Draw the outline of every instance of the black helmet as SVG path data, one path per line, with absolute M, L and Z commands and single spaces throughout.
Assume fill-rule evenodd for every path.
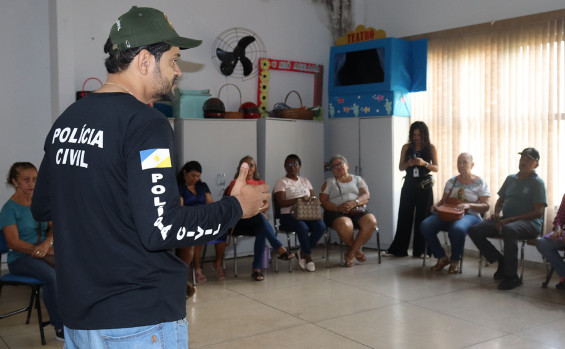
M 220 99 L 216 98 L 210 98 L 204 103 L 203 107 L 204 117 L 207 118 L 223 118 L 225 115 L 225 107 L 223 103 Z

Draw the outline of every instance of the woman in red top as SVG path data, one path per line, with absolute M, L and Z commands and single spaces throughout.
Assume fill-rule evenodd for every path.
M 261 271 L 261 267 L 263 263 L 263 253 L 267 239 L 270 244 L 276 251 L 279 259 L 288 260 L 296 257 L 293 253 L 288 251 L 277 238 L 273 228 L 268 221 L 265 213 L 269 207 L 269 202 L 265 201 L 264 205 L 259 214 L 251 218 L 242 219 L 237 223 L 236 228 L 240 228 L 253 231 L 255 238 L 252 278 L 256 281 L 262 281 L 264 277 Z M 247 155 L 239 161 L 238 169 L 245 162 L 249 165 L 249 170 L 246 181 L 249 185 L 258 185 L 265 184 L 264 180 L 260 179 L 253 157 Z M 233 186 L 236 183 L 234 179 L 227 188 L 225 194 L 229 195 Z M 239 169 L 234 177 L 237 178 Z

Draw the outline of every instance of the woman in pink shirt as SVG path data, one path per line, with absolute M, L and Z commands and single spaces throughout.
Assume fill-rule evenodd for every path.
M 261 267 L 263 263 L 263 253 L 267 240 L 276 252 L 279 259 L 288 260 L 296 257 L 293 253 L 287 250 L 277 238 L 274 231 L 265 214 L 269 207 L 269 203 L 264 201 L 264 205 L 259 214 L 253 217 L 240 220 L 235 227 L 253 231 L 255 238 L 252 278 L 256 281 L 261 281 L 265 278 L 261 271 Z M 247 155 L 240 160 L 235 178 L 237 178 L 241 166 L 245 161 L 249 166 L 249 171 L 246 179 L 246 183 L 252 185 L 260 185 L 266 183 L 261 179 L 257 170 L 255 161 L 252 156 Z M 227 188 L 224 194 L 229 195 L 235 183 L 234 179 Z

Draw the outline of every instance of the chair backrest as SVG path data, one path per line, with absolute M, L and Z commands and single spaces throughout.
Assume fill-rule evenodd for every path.
M 280 219 L 280 208 L 276 200 L 274 195 L 275 193 L 273 192 L 271 196 L 272 201 L 272 205 L 273 217 L 275 224 L 278 219 Z
M 10 250 L 8 247 L 4 234 L 3 230 L 0 230 L 0 256 L 5 253 L 6 253 Z

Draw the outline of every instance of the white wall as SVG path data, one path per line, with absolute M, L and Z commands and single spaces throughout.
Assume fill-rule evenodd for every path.
M 166 14 L 177 31 L 181 35 L 203 40 L 203 44 L 197 48 L 181 52 L 182 56 L 180 66 L 184 73 L 179 83 L 179 88 L 190 89 L 211 89 L 212 94 L 216 96 L 220 87 L 227 82 L 235 83 L 242 91 L 244 101 L 257 101 L 257 78 L 245 81 L 221 75 L 212 63 L 212 44 L 219 34 L 232 27 L 244 27 L 256 33 L 266 45 L 268 58 L 285 59 L 327 65 L 329 48 L 332 43 L 331 34 L 324 24 L 327 20 L 324 9 L 318 5 L 314 5 L 308 0 L 287 0 L 283 1 L 251 0 L 228 1 L 222 0 L 194 0 L 186 1 L 168 0 L 160 1 L 158 5 L 153 1 L 121 1 L 105 0 L 93 1 L 79 0 L 75 1 L 57 0 L 58 3 L 64 3 L 71 21 L 69 28 L 72 35 L 68 44 L 74 55 L 72 63 L 74 67 L 74 89 L 80 89 L 82 82 L 90 76 L 95 76 L 104 81 L 106 74 L 103 64 L 104 57 L 103 46 L 108 36 L 110 28 L 119 15 L 127 11 L 134 3 L 138 6 L 156 6 Z M 279 72 L 274 72 L 271 79 L 270 100 L 271 104 L 283 101 L 286 94 L 293 89 L 299 90 L 306 105 L 312 105 L 313 91 L 313 79 L 310 74 Z M 221 92 L 228 111 L 236 111 L 239 106 L 239 98 L 236 91 L 226 88 Z M 68 31 L 60 35 L 68 36 Z
M 0 97 L 1 112 L 0 146 L 4 151 L 0 161 L 0 178 L 4 178 L 11 164 L 16 161 L 31 161 L 38 166 L 42 156 L 42 144 L 51 123 L 75 98 L 75 91 L 80 90 L 84 80 L 92 75 L 105 81 L 104 57 L 103 46 L 113 22 L 133 5 L 144 6 L 157 6 L 166 13 L 180 34 L 204 40 L 203 46 L 184 52 L 180 64 L 184 74 L 178 87 L 188 89 L 210 89 L 216 95 L 220 87 L 228 81 L 237 84 L 243 92 L 243 101 L 256 101 L 257 80 L 242 81 L 222 76 L 211 63 L 211 46 L 216 36 L 226 29 L 236 26 L 246 27 L 257 33 L 263 40 L 270 58 L 294 60 L 327 65 L 331 35 L 327 27 L 327 14 L 324 8 L 314 5 L 308 0 L 288 0 L 284 1 L 266 0 L 192 0 L 188 1 L 162 0 L 157 5 L 154 1 L 70 0 L 0 0 L 0 41 L 5 48 L 0 73 L 3 82 Z M 270 97 L 271 104 L 282 101 L 287 92 L 293 89 L 299 90 L 306 105 L 311 105 L 313 81 L 311 74 L 273 72 Z M 226 90 L 221 92 L 228 111 L 235 111 L 239 105 L 239 99 L 233 90 Z M 4 202 L 12 193 L 11 189 L 0 184 L 0 202 Z M 95 89 L 97 84 L 88 82 L 87 89 Z
M 4 184 L 10 165 L 17 161 L 30 161 L 38 167 L 42 157 L 43 142 L 51 119 L 51 105 L 48 2 L 33 0 L 0 0 L 1 5 L 0 18 L 0 42 L 3 49 L 0 67 L 0 75 L 2 79 L 2 89 L 0 95 L 0 148 L 2 152 L 0 159 L 0 206 L 13 194 L 13 189 L 9 188 Z

